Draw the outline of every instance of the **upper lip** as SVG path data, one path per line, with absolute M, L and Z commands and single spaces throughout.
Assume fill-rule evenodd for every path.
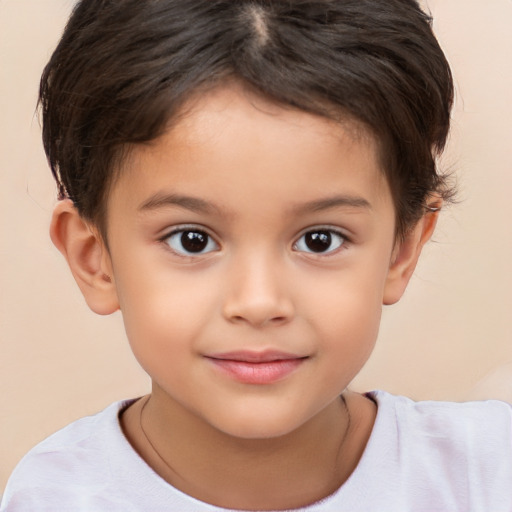
M 234 351 L 222 353 L 218 353 L 205 356 L 212 359 L 235 361 L 254 363 L 261 363 L 297 359 L 303 359 L 308 356 L 305 356 L 274 350 L 256 351 L 243 350 L 239 351 Z

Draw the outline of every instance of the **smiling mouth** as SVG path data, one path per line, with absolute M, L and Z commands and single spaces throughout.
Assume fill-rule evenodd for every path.
M 257 353 L 259 352 L 240 351 L 214 355 L 205 357 L 219 370 L 226 376 L 242 383 L 260 385 L 271 384 L 282 380 L 290 375 L 306 361 L 308 357 L 272 351 Z

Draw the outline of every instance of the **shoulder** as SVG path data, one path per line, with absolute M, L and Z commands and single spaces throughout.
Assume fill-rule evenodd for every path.
M 465 443 L 475 436 L 480 437 L 484 434 L 486 439 L 491 434 L 496 434 L 504 442 L 510 442 L 512 438 L 512 405 L 505 402 L 495 400 L 464 402 L 460 403 L 437 401 L 415 401 L 405 397 L 392 395 L 381 390 L 367 394 L 377 402 L 380 414 L 386 417 L 390 425 L 394 423 L 400 429 L 402 434 L 409 435 L 419 438 L 426 436 L 430 439 L 441 437 L 456 438 L 453 440 Z
M 437 455 L 445 457 L 450 454 L 464 453 L 468 462 L 475 463 L 497 453 L 508 456 L 512 464 L 512 405 L 507 403 L 495 400 L 458 403 L 435 401 L 414 401 L 405 397 L 391 395 L 381 391 L 368 394 L 378 403 L 378 420 L 380 428 L 376 430 L 381 435 L 394 437 L 400 446 L 415 448 L 416 453 L 424 447 L 427 456 L 426 461 Z
M 419 510 L 446 510 L 450 509 L 459 510 L 462 505 L 464 510 L 510 510 L 512 506 L 510 487 L 512 480 L 512 405 L 498 401 L 489 401 L 458 403 L 431 401 L 416 401 L 379 391 L 370 393 L 369 397 L 375 400 L 378 406 L 377 418 L 368 447 L 373 455 L 386 461 L 385 468 L 390 477 L 390 486 L 400 484 L 400 494 L 408 504 L 425 503 Z
M 112 404 L 97 414 L 79 419 L 53 434 L 30 450 L 22 459 L 15 470 L 13 476 L 22 471 L 30 471 L 35 466 L 42 465 L 60 467 L 60 463 L 63 458 L 68 461 L 73 458 L 92 459 L 98 457 L 98 452 L 91 456 L 86 455 L 95 449 L 102 450 L 111 437 L 121 433 L 118 416 L 120 411 L 132 401 L 120 401 Z
M 119 412 L 134 400 L 128 400 L 114 403 L 98 414 L 77 420 L 44 440 L 27 453 L 14 470 L 8 482 L 2 504 L 2 511 L 9 506 L 16 510 L 29 510 L 32 502 L 40 510 L 41 501 L 48 497 L 54 504 L 56 499 L 71 493 L 71 489 L 79 487 L 90 489 L 109 480 L 109 464 L 105 462 L 111 457 L 113 451 L 123 449 L 127 442 L 122 434 L 119 422 Z

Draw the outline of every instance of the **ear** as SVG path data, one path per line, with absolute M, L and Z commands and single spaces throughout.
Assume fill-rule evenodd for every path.
M 98 231 L 80 217 L 71 200 L 61 200 L 55 207 L 50 228 L 50 236 L 54 244 L 66 259 L 73 275 L 89 307 L 95 312 L 102 315 L 108 315 L 119 309 L 119 305 L 113 277 L 112 267 L 108 251 Z
M 431 237 L 435 228 L 442 202 L 439 198 L 439 200 L 430 202 L 427 211 L 418 222 L 406 235 L 403 240 L 397 243 L 394 249 L 389 270 L 386 280 L 383 299 L 383 304 L 390 305 L 399 301 L 403 294 L 415 269 L 422 250 L 425 244 Z

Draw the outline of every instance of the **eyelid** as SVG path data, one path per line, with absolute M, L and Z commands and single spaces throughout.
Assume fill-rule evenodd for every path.
M 340 251 L 347 248 L 347 247 L 351 242 L 351 237 L 342 229 L 338 227 L 330 225 L 314 225 L 302 230 L 296 238 L 292 245 L 292 249 L 296 250 L 295 248 L 300 239 L 309 233 L 324 231 L 326 231 L 342 238 L 343 240 L 341 244 L 337 248 L 325 252 L 303 251 L 296 251 L 303 254 L 312 255 L 316 257 L 327 257 L 335 255 Z
M 189 223 L 182 224 L 177 224 L 166 228 L 162 230 L 163 235 L 161 237 L 162 239 L 170 236 L 175 233 L 189 230 L 192 231 L 200 231 L 206 233 L 211 237 L 215 238 L 215 234 L 212 234 L 211 229 L 201 224 Z
M 348 241 L 352 241 L 352 236 L 347 229 L 335 225 L 327 224 L 315 224 L 302 229 L 299 233 L 296 238 L 297 240 L 304 235 L 310 232 L 321 231 L 327 231 L 332 232 L 338 234 Z
M 191 259 L 195 259 L 203 256 L 203 257 L 219 250 L 221 246 L 217 239 L 217 237 L 210 232 L 212 231 L 202 225 L 194 224 L 182 224 L 180 225 L 176 225 L 166 231 L 158 240 L 165 245 L 168 250 L 172 251 L 172 253 L 180 257 Z M 172 236 L 187 231 L 205 233 L 215 245 L 216 249 L 206 252 L 200 252 L 196 253 L 183 251 L 184 252 L 178 251 L 175 249 L 167 242 Z

